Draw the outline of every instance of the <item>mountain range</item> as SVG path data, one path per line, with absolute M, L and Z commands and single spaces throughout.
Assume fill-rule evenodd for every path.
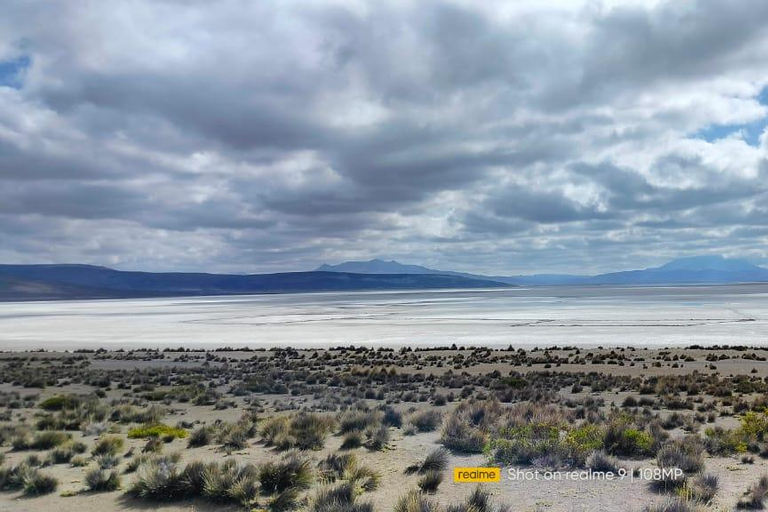
M 508 276 L 483 275 L 432 269 L 427 267 L 377 259 L 366 261 L 352 261 L 334 265 L 325 264 L 313 271 L 247 275 L 192 273 L 163 273 L 123 271 L 105 267 L 86 265 L 0 265 L 0 301 L 190 296 L 340 291 L 497 288 L 514 286 L 561 285 L 652 285 L 675 284 L 712 284 L 768 282 L 768 269 L 737 259 L 728 259 L 718 256 L 701 256 L 674 260 L 659 267 L 594 275 L 545 274 Z
M 371 274 L 437 274 L 493 281 L 513 285 L 650 285 L 673 284 L 715 284 L 761 282 L 768 282 L 768 269 L 750 263 L 744 260 L 725 258 L 721 256 L 697 256 L 673 260 L 662 266 L 644 269 L 592 275 L 546 274 L 504 276 L 496 275 L 482 275 L 433 269 L 417 265 L 405 265 L 393 260 L 385 261 L 378 259 L 367 261 L 351 261 L 335 265 L 324 264 L 318 267 L 317 271 Z
M 320 271 L 246 275 L 191 273 L 160 273 L 121 271 L 104 267 L 85 265 L 0 265 L 0 301 L 148 297 L 171 296 L 191 296 L 342 291 L 467 288 L 494 288 L 507 286 L 503 283 L 490 280 L 459 277 L 437 273 L 418 275 L 408 273 L 396 274 L 368 274 Z

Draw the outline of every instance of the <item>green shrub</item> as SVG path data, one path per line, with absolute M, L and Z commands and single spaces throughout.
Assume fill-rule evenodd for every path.
M 59 395 L 48 398 L 39 404 L 39 407 L 47 411 L 58 411 L 75 409 L 81 402 L 80 398 L 74 395 Z
M 130 429 L 128 433 L 128 438 L 134 439 L 139 438 L 144 439 L 154 437 L 164 437 L 168 436 L 172 438 L 187 438 L 188 432 L 184 429 L 173 427 L 163 424 L 155 424 L 153 425 L 146 425 Z
M 620 456 L 640 456 L 653 454 L 654 440 L 653 436 L 647 432 L 633 427 L 624 421 L 611 422 L 607 430 L 603 441 L 605 449 L 609 454 Z

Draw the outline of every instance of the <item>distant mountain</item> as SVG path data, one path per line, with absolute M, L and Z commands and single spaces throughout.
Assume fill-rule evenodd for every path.
M 341 271 L 356 273 L 385 274 L 398 273 L 447 275 L 500 282 L 512 285 L 597 285 L 601 284 L 624 285 L 695 284 L 713 284 L 759 282 L 768 282 L 768 269 L 754 265 L 744 260 L 724 258 L 720 256 L 697 256 L 677 259 L 659 267 L 594 275 L 542 274 L 510 276 L 488 276 L 449 271 L 437 270 L 417 265 L 406 265 L 393 261 L 385 261 L 378 259 L 367 261 L 352 261 L 336 265 L 322 265 L 318 270 L 337 272 Z
M 191 273 L 160 273 L 120 271 L 103 267 L 83 265 L 0 265 L 0 300 L 54 300 L 59 299 L 182 296 L 342 291 L 467 288 L 489 288 L 506 286 L 501 283 L 485 280 L 435 274 L 414 275 L 410 274 L 367 274 L 324 272 L 300 272 L 254 275 L 238 275 Z
M 411 265 L 403 264 L 393 260 L 389 261 L 385 261 L 380 259 L 372 259 L 368 261 L 350 261 L 335 265 L 323 264 L 314 271 L 340 272 L 364 274 L 442 274 L 439 271 L 418 265 Z
M 317 271 L 339 272 L 373 274 L 401 274 L 424 275 L 430 274 L 462 277 L 470 279 L 491 280 L 497 282 L 508 284 L 514 284 L 511 277 L 503 276 L 488 276 L 461 272 L 437 270 L 418 265 L 403 264 L 393 260 L 387 261 L 379 259 L 373 259 L 366 261 L 350 261 L 335 265 L 323 264 L 315 270 Z

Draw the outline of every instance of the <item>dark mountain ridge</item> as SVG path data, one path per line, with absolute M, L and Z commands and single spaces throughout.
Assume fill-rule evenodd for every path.
M 494 281 L 435 274 L 416 275 L 410 274 L 364 274 L 315 271 L 268 274 L 240 275 L 196 273 L 162 273 L 121 271 L 103 267 L 83 265 L 0 265 L 0 300 L 36 300 L 59 299 L 218 295 L 344 291 L 467 288 L 492 288 L 506 286 Z

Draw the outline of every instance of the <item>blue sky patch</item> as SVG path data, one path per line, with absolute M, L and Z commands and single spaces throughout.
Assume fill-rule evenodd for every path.
M 17 89 L 21 88 L 23 84 L 23 73 L 28 68 L 31 63 L 31 59 L 27 56 L 24 56 L 11 60 L 0 61 L 0 87 L 9 87 Z
M 760 136 L 768 124 L 768 116 L 750 123 L 742 124 L 714 124 L 709 126 L 694 133 L 691 137 L 705 140 L 711 142 L 724 138 L 737 132 L 741 131 L 745 142 L 753 147 L 758 145 Z M 768 105 L 768 86 L 758 94 L 757 99 L 760 104 L 764 105 Z

